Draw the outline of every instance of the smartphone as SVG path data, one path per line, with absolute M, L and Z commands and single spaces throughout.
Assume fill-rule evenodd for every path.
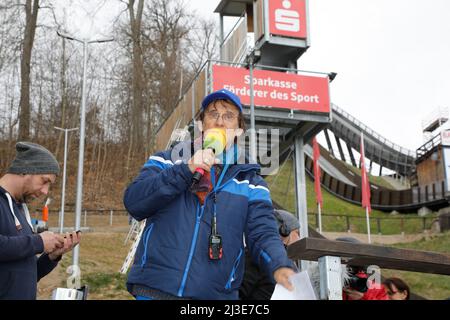
M 77 230 L 76 232 L 77 234 L 81 233 L 81 230 Z M 72 237 L 72 233 L 70 233 L 71 238 Z M 66 238 L 66 236 L 63 237 Z
M 82 232 L 80 231 L 82 230 L 78 230 L 76 231 L 77 235 Z M 72 233 L 70 235 L 72 238 Z

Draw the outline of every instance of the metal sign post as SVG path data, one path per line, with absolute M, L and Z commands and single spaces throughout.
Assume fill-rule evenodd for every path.
M 300 228 L 300 238 L 308 237 L 308 226 L 307 207 L 306 192 L 305 169 L 304 146 L 304 141 L 302 136 L 298 135 L 295 138 L 294 146 L 295 150 L 294 165 L 295 178 L 296 204 L 296 209 L 299 220 Z M 301 269 L 304 270 L 306 269 L 306 261 L 301 260 Z
M 88 50 L 88 45 L 94 43 L 101 43 L 113 41 L 113 38 L 92 40 L 81 40 L 69 35 L 64 34 L 58 31 L 57 34 L 61 37 L 79 42 L 83 44 L 83 67 L 82 94 L 80 116 L 80 134 L 79 155 L 78 164 L 77 187 L 76 197 L 75 216 L 75 230 L 79 230 L 80 228 L 81 213 L 82 207 L 83 172 L 84 158 L 85 130 L 86 97 L 86 84 L 87 72 Z M 78 267 L 79 253 L 79 245 L 73 249 L 73 265 Z
M 64 131 L 65 138 L 64 149 L 64 155 L 63 176 L 62 188 L 61 203 L 61 209 L 59 217 L 59 221 L 60 233 L 63 233 L 64 219 L 65 194 L 66 178 L 67 155 L 68 153 L 68 132 L 78 130 L 78 128 L 66 129 L 61 128 L 57 127 L 53 127 L 56 129 L 62 131 Z

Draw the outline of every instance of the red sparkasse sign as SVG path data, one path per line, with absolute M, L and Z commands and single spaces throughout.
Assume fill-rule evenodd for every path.
M 329 82 L 327 77 L 309 76 L 270 71 L 253 70 L 254 96 L 254 102 L 255 106 L 265 106 L 314 112 L 329 113 L 330 109 Z M 246 105 L 250 105 L 250 74 L 248 69 L 228 66 L 213 65 L 212 69 L 213 91 L 219 90 L 224 88 L 231 91 L 240 97 L 242 103 Z
M 269 31 L 271 34 L 303 39 L 307 39 L 306 4 L 305 0 L 268 0 L 269 22 Z

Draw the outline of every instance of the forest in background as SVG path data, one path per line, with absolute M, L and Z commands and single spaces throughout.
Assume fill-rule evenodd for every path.
M 146 158 L 154 152 L 154 139 L 160 125 L 175 107 L 180 96 L 186 89 L 197 71 L 205 60 L 214 58 L 218 48 L 217 27 L 213 21 L 204 19 L 188 9 L 180 0 L 108 0 L 122 3 L 122 10 L 117 12 L 110 34 L 115 41 L 88 45 L 88 57 L 86 89 L 86 124 L 83 199 L 83 208 L 91 209 L 106 208 L 122 208 L 123 190 L 138 173 Z M 41 144 L 55 154 L 62 168 L 64 156 L 64 133 L 53 128 L 75 128 L 80 126 L 80 110 L 82 90 L 83 62 L 83 44 L 58 36 L 57 32 L 68 34 L 66 16 L 71 14 L 65 10 L 63 16 L 57 14 L 57 7 L 62 2 L 55 0 L 22 0 L 12 1 L 0 0 L 0 121 L 0 168 L 3 175 L 15 155 L 14 145 L 18 141 L 30 141 Z M 79 131 L 69 132 L 66 195 L 66 211 L 74 208 L 75 199 L 79 143 Z M 52 202 L 50 209 L 56 210 L 60 207 L 61 176 L 51 191 Z M 42 198 L 39 203 L 33 204 L 37 210 L 42 205 Z

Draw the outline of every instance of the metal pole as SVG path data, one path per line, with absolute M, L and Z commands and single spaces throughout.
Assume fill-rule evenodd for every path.
M 318 207 L 318 221 L 319 229 L 319 233 L 322 233 L 322 226 L 321 211 L 321 207 L 319 202 Z
M 81 116 L 80 125 L 80 137 L 79 152 L 78 169 L 77 184 L 76 203 L 75 212 L 76 216 L 75 223 L 75 231 L 80 230 L 81 210 L 82 204 L 83 176 L 84 154 L 85 130 L 85 114 L 86 92 L 86 81 L 87 57 L 88 52 L 87 49 L 88 43 L 85 39 L 83 42 L 83 73 L 82 94 L 81 107 L 80 118 Z M 73 263 L 71 264 L 78 266 L 79 256 L 79 246 L 76 246 L 73 250 Z
M 61 208 L 59 217 L 59 221 L 60 233 L 63 233 L 64 222 L 65 206 L 65 197 L 66 175 L 67 159 L 68 151 L 68 132 L 71 131 L 78 130 L 78 128 L 66 129 L 61 128 L 57 127 L 53 127 L 56 129 L 62 131 L 64 131 L 64 154 L 63 175 L 62 189 L 61 202 Z
M 370 222 L 368 210 L 368 207 L 366 207 L 366 217 L 367 229 L 368 239 L 368 243 L 371 244 L 371 237 L 370 226 Z
M 257 163 L 256 140 L 255 117 L 254 96 L 253 73 L 253 58 L 250 54 L 249 60 L 250 82 L 250 156 L 251 160 L 249 161 L 255 161 L 255 163 Z
M 79 42 L 83 44 L 83 69 L 82 92 L 80 116 L 80 131 L 79 154 L 78 164 L 77 187 L 76 199 L 75 214 L 75 231 L 80 230 L 80 226 L 82 202 L 82 191 L 84 155 L 85 131 L 86 94 L 87 65 L 88 53 L 88 44 L 93 43 L 101 43 L 114 41 L 114 38 L 91 40 L 81 40 L 69 35 L 57 31 L 57 34 L 62 37 Z M 79 270 L 78 261 L 79 263 L 79 244 L 73 250 L 72 267 Z
M 110 210 L 110 226 L 112 226 L 113 220 L 113 210 Z
M 220 59 L 223 60 L 224 60 L 223 46 L 224 38 L 224 17 L 221 13 L 220 15 L 220 21 L 219 19 L 220 27 L 220 47 Z
M 64 130 L 65 141 L 64 144 L 64 155 L 63 174 L 63 180 L 62 191 L 61 202 L 60 221 L 60 233 L 62 233 L 63 232 L 64 218 L 65 196 L 66 174 L 67 154 L 67 135 L 68 131 Z
M 306 193 L 305 170 L 305 163 L 303 146 L 303 137 L 297 136 L 295 138 L 295 159 L 294 163 L 295 169 L 295 176 L 296 202 L 297 209 L 300 227 L 300 238 L 308 237 L 308 230 L 307 207 Z M 301 260 L 301 269 L 306 270 L 306 266 L 307 261 Z
M 191 97 L 192 95 L 192 103 L 191 107 L 192 111 L 192 124 L 194 128 L 195 126 L 195 94 L 196 90 L 195 85 L 196 85 L 195 80 L 192 84 Z

